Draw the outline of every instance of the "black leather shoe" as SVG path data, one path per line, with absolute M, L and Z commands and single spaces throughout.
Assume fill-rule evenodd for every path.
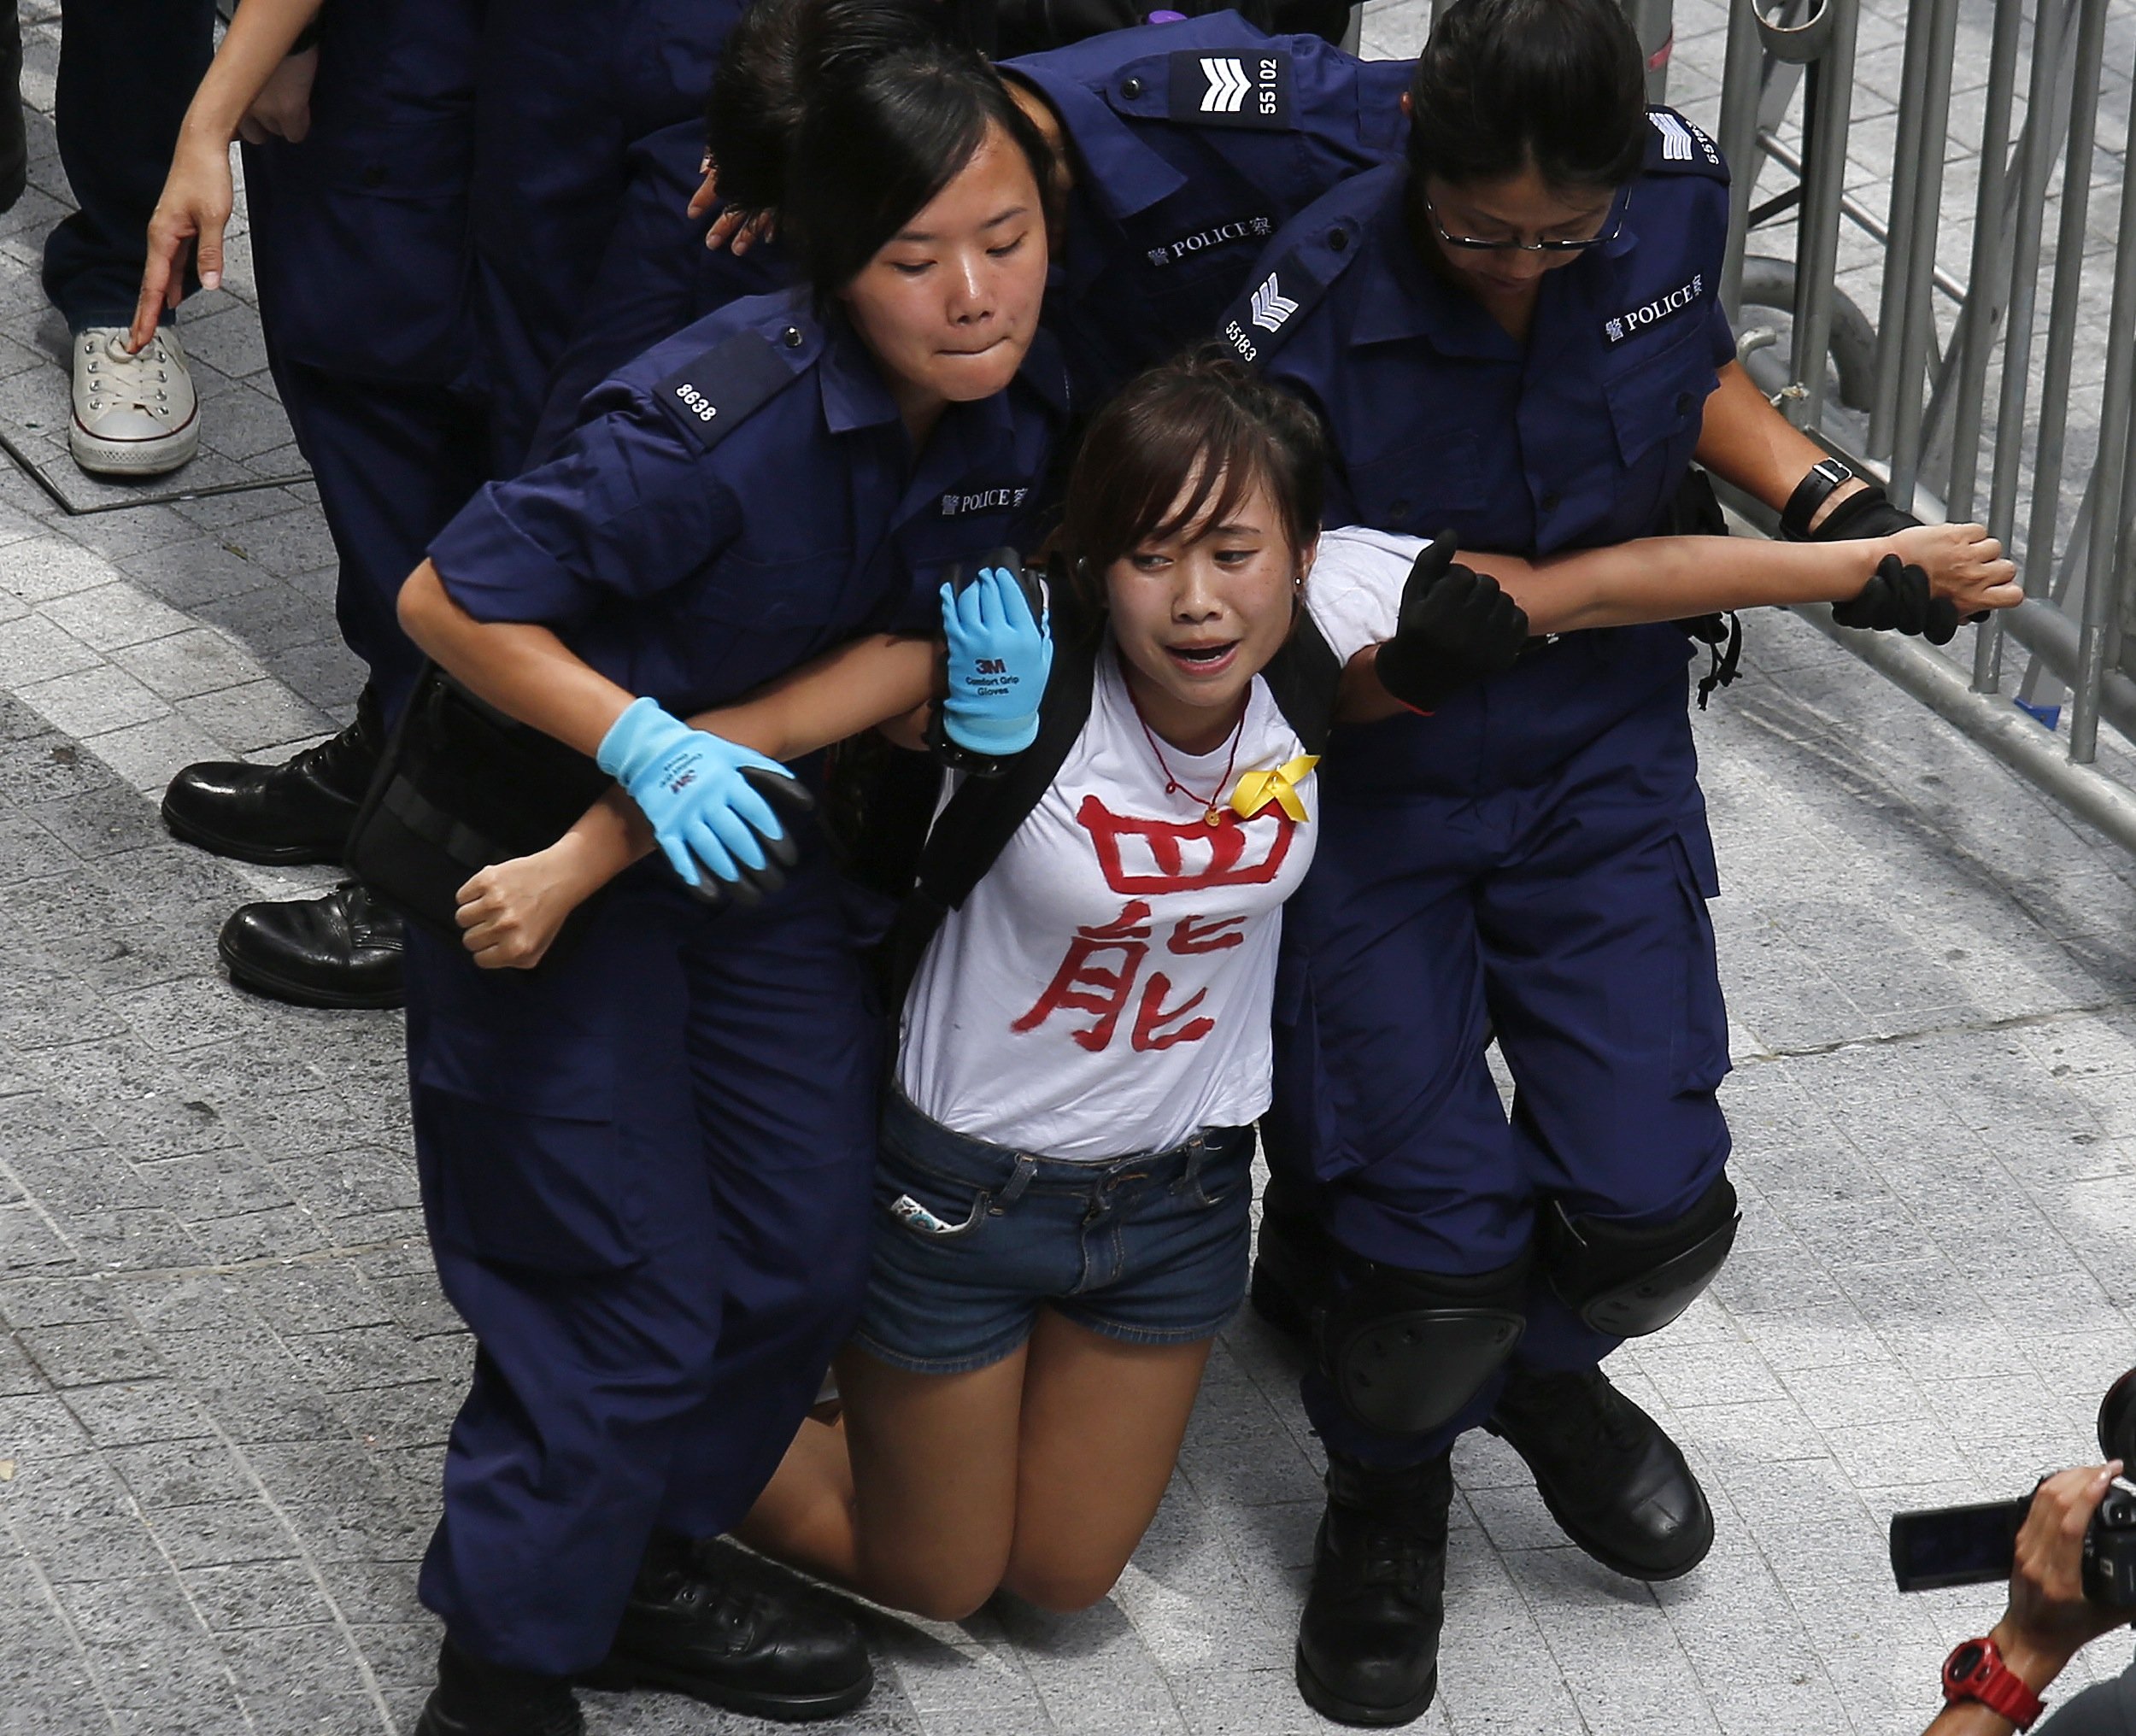
M 1316 1540 L 1312 1577 L 1298 1635 L 1295 1669 L 1299 1689 L 1308 1704 L 1328 1719 L 1350 1725 L 1382 1727 L 1411 1723 L 1428 1709 L 1435 1693 L 1452 1487 L 1449 1452 L 1414 1467 L 1389 1472 L 1332 1454 L 1327 1477 L 1328 1505 Z
M 1309 1194 L 1272 1176 L 1262 1193 L 1262 1209 L 1248 1297 L 1256 1313 L 1277 1329 L 1302 1340 L 1307 1337 L 1332 1288 L 1336 1252 Z
M 790 1721 L 835 1717 L 859 1705 L 872 1688 L 872 1669 L 861 1636 L 851 1619 L 795 1575 L 721 1541 L 693 1547 L 679 1537 L 661 1536 L 648 1551 L 607 1660 L 581 1680 L 600 1688 L 660 1688 L 755 1716 Z
M 255 992 L 302 1005 L 335 1008 L 391 1008 L 403 1005 L 404 926 L 399 914 L 377 901 L 360 882 L 344 882 L 332 893 L 316 899 L 245 904 L 225 923 L 217 947 L 233 982 Z
M 1651 1416 L 1617 1392 L 1599 1369 L 1550 1373 L 1516 1366 L 1486 1427 L 1511 1445 L 1529 1464 L 1547 1509 L 1570 1539 L 1591 1557 L 1619 1574 L 1645 1581 L 1668 1581 L 1688 1572 L 1707 1555 L 1715 1537 L 1711 1509 L 1681 1451 Z
M 429 1698 L 414 1729 L 414 1736 L 584 1736 L 584 1721 L 568 1681 L 491 1664 L 460 1650 L 449 1637 L 441 1647 L 437 1685 Z
M 337 735 L 276 766 L 258 766 L 238 762 L 202 762 L 186 767 L 173 777 L 161 803 L 162 818 L 174 836 L 216 853 L 261 864 L 340 863 L 357 812 L 384 750 L 385 735 L 379 703 L 367 685 L 359 698 L 355 721 Z

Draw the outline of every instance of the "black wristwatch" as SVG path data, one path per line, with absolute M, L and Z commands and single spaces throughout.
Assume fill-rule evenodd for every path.
M 1856 478 L 1856 472 L 1837 458 L 1827 457 L 1814 464 L 1789 497 L 1780 515 L 1780 531 L 1784 540 L 1809 541 L 1811 523 L 1822 506 L 1838 488 Z
M 933 706 L 924 736 L 924 745 L 936 762 L 947 769 L 987 779 L 1001 776 L 1009 765 L 1008 760 L 985 754 L 957 743 L 946 729 L 945 707 L 939 702 Z

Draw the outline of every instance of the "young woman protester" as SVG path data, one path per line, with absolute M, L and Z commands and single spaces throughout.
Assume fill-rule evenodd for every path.
M 866 1694 L 870 1669 L 852 1623 L 731 1551 L 695 1547 L 737 1522 L 777 1466 L 859 1306 L 867 1270 L 879 1046 L 828 862 L 806 853 L 778 896 L 712 917 L 682 881 L 760 871 L 783 824 L 759 791 L 788 779 L 683 721 L 862 632 L 932 622 L 940 572 L 1021 534 L 1047 470 L 1066 392 L 1037 324 L 1047 264 L 1044 145 L 976 56 L 937 46 L 879 60 L 825 92 L 799 127 L 786 234 L 806 291 L 739 301 L 650 351 L 603 386 L 554 460 L 489 487 L 435 540 L 399 597 L 408 635 L 444 669 L 490 703 L 599 760 L 671 849 L 595 900 L 575 946 L 535 976 L 486 973 L 447 937 L 410 935 L 408 1031 L 418 1161 L 440 1281 L 478 1341 L 473 1382 L 447 1446 L 443 1512 L 420 1584 L 448 1634 L 422 1736 L 549 1736 L 580 1728 L 567 1678 L 662 1686 L 771 1716 L 828 1715 Z
M 1508 666 L 1485 660 L 1452 616 L 1435 654 L 1488 677 L 1425 718 L 1395 718 L 1334 745 L 1319 864 L 1286 930 L 1299 992 L 1285 1000 L 1270 1164 L 1312 1200 L 1305 1212 L 1265 1210 L 1255 1297 L 1294 1317 L 1322 1312 L 1305 1401 L 1329 1452 L 1329 1504 L 1297 1649 L 1300 1687 L 1325 1715 L 1364 1725 L 1407 1722 L 1435 1692 L 1453 1440 L 1485 1424 L 1519 1451 L 1566 1535 L 1612 1570 L 1655 1581 L 1689 1572 L 1711 1546 L 1712 1513 L 1681 1452 L 1599 1369 L 1624 1339 L 1661 1330 L 1697 1296 L 1725 1260 L 1737 1217 L 1718 1089 L 1729 1059 L 1707 900 L 1719 891 L 1686 705 L 1689 639 L 1665 624 L 1567 634 Z M 1463 547 L 1547 557 L 1625 544 L 1670 525 L 1693 459 L 1778 510 L 1791 537 L 1883 537 L 1912 524 L 1775 413 L 1740 367 L 1719 302 L 1727 226 L 1727 167 L 1710 139 L 1671 110 L 1646 108 L 1638 44 L 1613 0 L 1454 0 L 1417 63 L 1405 162 L 1357 175 L 1297 217 L 1256 267 L 1222 329 L 1237 352 L 1318 409 L 1333 447 L 1329 521 L 1423 535 L 1452 526 Z M 1903 576 L 1873 580 L 1838 611 L 1851 625 L 1951 636 L 1957 616 Z M 1329 1284 L 1301 1253 L 1301 1217 L 1340 1250 Z M 1486 1064 L 1493 1035 L 1518 1088 L 1509 1118 Z M 1740 569 L 1743 545 L 1710 541 L 1711 565 Z M 1710 608 L 1688 586 L 1664 618 Z
M 1076 1609 L 1102 1598 L 1126 1563 L 1156 1510 L 1176 1458 L 1213 1334 L 1241 1299 L 1247 1276 L 1249 1127 L 1267 1106 L 1279 908 L 1306 877 L 1317 831 L 1319 734 L 1337 701 L 1356 718 L 1438 701 L 1466 678 L 1434 661 L 1433 622 L 1455 613 L 1510 658 L 1530 623 L 1490 576 L 1349 532 L 1317 539 L 1345 570 L 1312 614 L 1323 455 L 1311 412 L 1219 350 L 1153 368 L 1093 420 L 1069 479 L 1053 603 L 1062 641 L 1029 754 L 993 785 L 966 783 L 948 800 L 924 856 L 901 961 L 912 966 L 886 1089 L 875 1193 L 875 1265 L 853 1343 L 839 1357 L 840 1427 L 807 1423 L 739 1535 L 764 1549 L 896 1608 L 959 1618 L 1002 1587 L 1040 1604 Z M 938 663 L 932 642 L 882 637 L 858 643 L 698 725 L 774 758 L 811 750 L 926 703 Z M 547 853 L 484 871 L 463 889 L 461 918 L 472 953 L 490 967 L 539 959 L 566 911 L 650 845 L 601 811 Z M 1651 618 L 1710 566 L 1710 551 L 1688 538 L 1509 569 L 1509 589 L 1565 626 Z M 1891 545 L 1748 550 L 1750 576 L 1713 602 L 1856 594 L 1878 561 L 1922 562 L 1969 602 L 1997 571 L 1976 526 L 1915 531 Z M 1014 630 L 995 635 L 991 654 L 1032 685 L 1047 660 L 1006 572 L 989 574 L 965 613 Z M 953 712 L 972 661 L 952 627 Z

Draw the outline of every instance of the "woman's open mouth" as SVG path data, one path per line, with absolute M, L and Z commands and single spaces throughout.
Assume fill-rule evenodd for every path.
M 1179 667 L 1198 677 L 1220 672 L 1228 668 L 1235 657 L 1239 641 L 1226 641 L 1214 643 L 1191 645 L 1171 645 L 1165 648 L 1167 654 Z

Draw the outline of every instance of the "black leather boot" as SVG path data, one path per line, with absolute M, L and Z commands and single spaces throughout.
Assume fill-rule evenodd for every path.
M 583 1736 L 584 1721 L 569 1684 L 560 1678 L 539 1675 L 484 1662 L 462 1651 L 448 1637 L 441 1646 L 437 1685 L 429 1698 L 415 1727 L 414 1736 Z
M 1534 1475 L 1546 1505 L 1568 1537 L 1596 1561 L 1626 1576 L 1647 1581 L 1670 1580 L 1687 1573 L 1705 1557 L 1715 1538 L 1712 1510 L 1681 1452 L 1652 1418 L 1617 1391 L 1599 1369 L 1552 1373 L 1515 1366 L 1487 1426 L 1518 1451 Z
M 333 1008 L 392 1008 L 403 1005 L 404 925 L 397 912 L 374 900 L 362 883 L 351 881 L 319 899 L 245 904 L 225 923 L 217 947 L 233 982 L 258 993 L 302 1005 Z
M 1393 1471 L 1372 1468 L 1332 1452 L 1327 1477 L 1328 1504 L 1315 1544 L 1312 1578 L 1298 1636 L 1295 1666 L 1298 1686 L 1307 1704 L 1324 1716 L 1345 1724 L 1379 1727 L 1408 1724 L 1425 1712 L 1435 1694 L 1452 1484 L 1449 1451 L 1417 1466 Z
M 1333 1284 L 1336 1254 L 1309 1191 L 1272 1175 L 1262 1194 L 1262 1209 L 1248 1297 L 1256 1313 L 1274 1328 L 1302 1340 L 1309 1336 L 1317 1311 L 1323 1306 Z
M 380 702 L 368 685 L 359 697 L 355 720 L 338 735 L 274 766 L 258 766 L 239 762 L 202 762 L 186 767 L 173 778 L 161 804 L 162 818 L 173 836 L 216 853 L 261 864 L 340 863 L 349 832 L 386 743 Z
M 694 1546 L 684 1540 L 663 1534 L 649 1548 L 607 1660 L 581 1680 L 601 1688 L 660 1688 L 754 1716 L 792 1721 L 834 1717 L 859 1705 L 872 1687 L 872 1672 L 866 1646 L 853 1620 L 795 1575 L 720 1540 Z

